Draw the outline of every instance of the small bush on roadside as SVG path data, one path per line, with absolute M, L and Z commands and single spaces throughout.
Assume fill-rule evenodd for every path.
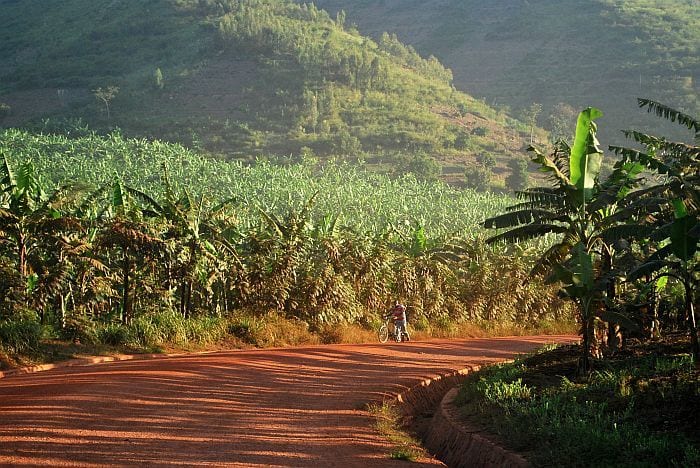
M 321 340 L 309 330 L 309 325 L 305 322 L 295 318 L 289 319 L 277 313 L 272 312 L 263 316 L 260 327 L 256 331 L 254 338 L 255 345 L 261 347 L 273 347 L 292 346 L 306 344 L 318 344 Z
M 121 324 L 108 323 L 97 329 L 97 338 L 100 343 L 112 346 L 128 346 L 133 344 L 134 340 L 132 332 L 130 328 Z
M 202 316 L 186 319 L 180 313 L 169 311 L 143 315 L 137 318 L 127 327 L 128 333 L 114 329 L 110 332 L 113 338 L 118 339 L 128 337 L 129 342 L 147 349 L 159 348 L 165 345 L 187 346 L 192 345 L 205 345 L 215 343 L 230 333 L 230 326 L 224 318 Z
M 205 345 L 215 343 L 225 337 L 228 333 L 228 324 L 225 319 L 216 317 L 203 316 L 186 320 L 186 335 L 188 343 L 195 343 L 199 345 Z
M 40 340 L 42 336 L 42 327 L 38 321 L 27 317 L 24 317 L 13 320 L 0 321 L 0 347 L 9 353 L 18 354 L 30 353 L 38 348 Z
M 156 334 L 157 340 L 154 345 L 172 344 L 179 345 L 186 345 L 188 342 L 187 325 L 186 320 L 181 314 L 171 311 L 158 312 L 148 315 L 142 318 L 150 321 L 157 332 Z
M 64 339 L 75 343 L 90 344 L 96 344 L 99 340 L 95 323 L 83 314 L 78 313 L 74 313 L 65 318 L 63 327 L 59 331 L 59 336 Z
M 262 322 L 255 317 L 238 314 L 229 319 L 228 330 L 228 334 L 240 339 L 247 343 L 254 345 L 259 345 L 256 341 L 263 327 Z
M 414 461 L 425 456 L 425 453 L 419 442 L 403 429 L 403 425 L 401 421 L 401 415 L 396 406 L 390 403 L 384 402 L 380 404 L 375 403 L 368 405 L 367 410 L 375 420 L 375 426 L 379 433 L 391 442 L 392 447 L 388 455 L 389 458 L 399 460 Z
M 421 314 L 416 317 L 412 320 L 410 324 L 414 330 L 419 331 L 427 331 L 430 329 L 430 325 L 429 321 L 426 316 Z

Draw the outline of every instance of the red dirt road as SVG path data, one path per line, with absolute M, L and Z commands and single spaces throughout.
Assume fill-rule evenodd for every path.
M 426 379 L 474 366 L 507 359 L 545 343 L 573 341 L 572 336 L 544 336 L 359 345 L 344 345 L 283 349 L 222 352 L 116 362 L 64 368 L 0 379 L 0 464 L 58 466 L 170 465 L 347 467 L 351 466 L 376 467 L 406 466 L 404 462 L 387 459 L 392 446 L 377 433 L 365 404 L 391 398 Z M 416 466 L 440 465 L 436 460 L 426 460 Z

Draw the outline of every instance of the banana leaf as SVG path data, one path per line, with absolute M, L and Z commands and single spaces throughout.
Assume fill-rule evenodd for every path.
M 540 237 L 546 234 L 553 233 L 562 233 L 566 231 L 566 228 L 559 225 L 551 224 L 533 224 L 531 225 L 525 225 L 492 237 L 486 240 L 486 244 L 492 244 L 502 240 L 510 242 L 524 241 Z
M 655 273 L 660 270 L 666 266 L 666 262 L 659 260 L 653 260 L 642 264 L 631 271 L 629 273 L 627 276 L 627 281 L 634 281 L 639 279 L 645 276 L 649 276 Z
M 552 220 L 558 218 L 557 214 L 547 210 L 535 209 L 527 209 L 523 210 L 510 212 L 484 220 L 483 226 L 487 228 L 505 228 L 528 224 L 544 220 Z
M 694 256 L 698 246 L 698 238 L 688 234 L 698 225 L 697 217 L 688 215 L 687 214 L 675 219 L 671 227 L 671 248 L 673 253 L 680 259 L 685 262 L 691 260 Z
M 598 146 L 599 143 L 596 137 L 596 127 L 594 120 L 604 115 L 599 109 L 589 107 L 580 113 L 578 117 L 574 142 L 571 148 L 570 159 L 570 183 L 576 187 L 583 202 L 586 202 L 592 199 L 596 180 L 600 172 L 602 165 L 602 152 Z
M 602 320 L 606 322 L 610 322 L 618 324 L 629 331 L 633 332 L 637 332 L 641 330 L 640 326 L 638 323 L 627 316 L 621 313 L 613 311 L 602 311 L 597 314 L 596 315 Z
M 608 244 L 611 244 L 621 239 L 643 239 L 648 237 L 657 229 L 654 227 L 649 225 L 629 224 L 622 225 L 613 226 L 602 231 L 599 236 Z

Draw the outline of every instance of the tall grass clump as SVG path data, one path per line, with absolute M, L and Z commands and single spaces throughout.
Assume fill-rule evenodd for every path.
M 390 403 L 384 402 L 382 403 L 372 403 L 367 406 L 367 410 L 375 420 L 375 426 L 379 433 L 392 444 L 391 450 L 388 454 L 388 458 L 398 460 L 402 460 L 415 462 L 426 455 L 419 442 L 406 432 L 401 421 L 401 414 L 397 407 Z
M 27 317 L 17 318 L 17 319 L 0 321 L 0 348 L 5 351 L 14 354 L 28 354 L 36 350 L 39 346 L 40 339 L 42 338 L 42 327 L 37 320 Z
M 128 327 L 120 326 L 112 326 L 104 336 L 108 339 L 126 340 L 126 343 L 148 349 L 157 349 L 167 345 L 173 345 L 185 347 L 195 345 L 195 346 L 212 344 L 226 336 L 228 332 L 228 323 L 222 318 L 204 316 L 186 319 L 181 315 L 175 312 L 159 312 L 137 317 Z
M 100 343 L 110 346 L 123 347 L 132 346 L 135 342 L 132 330 L 128 327 L 122 324 L 112 323 L 107 323 L 97 328 L 97 338 Z

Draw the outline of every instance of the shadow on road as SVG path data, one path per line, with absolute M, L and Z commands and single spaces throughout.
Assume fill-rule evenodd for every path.
M 368 402 L 390 398 L 425 379 L 468 367 L 496 362 L 533 349 L 547 342 L 572 341 L 568 337 L 528 337 L 358 345 L 322 346 L 303 348 L 229 352 L 117 362 L 70 368 L 0 379 L 0 464 L 64 465 L 69 464 L 102 464 L 286 466 L 404 466 L 405 462 L 388 460 L 389 444 L 376 433 L 365 407 Z M 422 465 L 432 465 L 438 462 L 427 460 Z

